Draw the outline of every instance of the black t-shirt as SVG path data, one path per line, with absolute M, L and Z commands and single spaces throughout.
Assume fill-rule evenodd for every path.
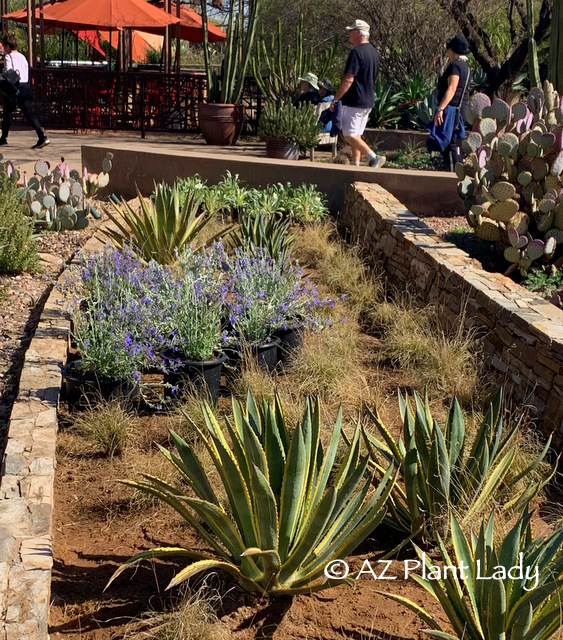
M 319 92 L 314 89 L 309 90 L 303 93 L 295 100 L 294 104 L 296 105 L 302 103 L 310 103 L 316 105 L 320 103 L 321 99 Z
M 459 76 L 459 81 L 454 95 L 449 104 L 454 107 L 459 107 L 464 89 L 467 81 L 467 88 L 465 91 L 462 110 L 464 114 L 467 103 L 469 90 L 469 85 L 471 81 L 471 76 L 469 67 L 466 61 L 459 60 L 450 63 L 438 81 L 437 92 L 437 99 L 439 104 L 447 90 L 449 77 L 453 75 Z
M 375 83 L 378 72 L 379 64 L 379 55 L 376 48 L 371 43 L 367 42 L 358 44 L 350 53 L 346 62 L 345 72 L 354 75 L 354 80 L 351 86 L 342 98 L 342 105 L 360 108 L 370 108 L 374 106 L 374 101 Z

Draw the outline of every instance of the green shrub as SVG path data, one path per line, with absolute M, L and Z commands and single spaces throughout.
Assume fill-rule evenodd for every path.
M 320 128 L 317 114 L 313 104 L 303 103 L 296 105 L 290 103 L 280 103 L 268 102 L 265 106 L 259 121 L 258 136 L 262 140 L 268 137 L 282 138 L 293 144 L 305 149 L 310 149 L 318 144 Z
M 0 274 L 12 274 L 38 269 L 39 259 L 35 242 L 33 238 L 33 221 L 25 215 L 25 205 L 18 196 L 17 175 L 15 171 L 9 176 L 6 164 L 2 163 L 0 167 Z
M 385 515 L 385 504 L 394 483 L 391 466 L 375 491 L 370 489 L 371 479 L 366 476 L 367 458 L 360 458 L 359 427 L 343 456 L 341 464 L 336 469 L 335 460 L 341 437 L 342 415 L 338 416 L 328 447 L 324 451 L 321 441 L 320 405 L 308 400 L 302 421 L 291 434 L 286 422 L 284 408 L 278 397 L 271 405 L 265 401 L 258 406 L 249 392 L 246 408 L 233 399 L 233 422 L 226 420 L 226 429 L 221 428 L 209 407 L 205 405 L 206 428 L 198 430 L 200 439 L 208 453 L 227 496 L 227 509 L 223 507 L 196 450 L 172 431 L 177 454 L 160 449 L 178 470 L 191 491 L 186 492 L 147 474 L 142 482 L 124 481 L 128 485 L 154 495 L 172 506 L 206 541 L 212 553 L 204 554 L 181 548 L 158 548 L 137 554 L 115 572 L 110 582 L 124 570 L 146 558 L 178 556 L 197 560 L 178 573 L 168 587 L 177 585 L 202 571 L 225 570 L 240 587 L 254 593 L 274 595 L 290 595 L 310 592 L 341 584 L 342 580 L 327 580 L 323 575 L 326 564 L 336 558 L 343 558 L 371 533 Z

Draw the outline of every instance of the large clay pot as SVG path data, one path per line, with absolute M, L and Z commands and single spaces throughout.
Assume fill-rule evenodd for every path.
M 240 104 L 227 104 L 203 103 L 198 104 L 198 116 L 199 126 L 205 140 L 208 144 L 224 146 L 234 145 L 238 139 L 244 122 L 244 106 Z
M 271 158 L 293 160 L 299 160 L 299 145 L 296 145 L 288 141 L 284 138 L 270 136 L 265 138 L 267 156 Z

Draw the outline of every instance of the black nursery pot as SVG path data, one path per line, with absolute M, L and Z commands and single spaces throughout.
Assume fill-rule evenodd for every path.
M 274 372 L 276 368 L 278 360 L 278 351 L 280 343 L 279 337 L 274 336 L 267 342 L 250 345 L 250 351 L 252 355 L 257 361 L 260 367 L 264 370 L 270 373 Z M 231 347 L 224 350 L 228 355 L 228 363 L 232 370 L 237 371 L 240 367 L 242 357 L 240 348 Z
M 278 362 L 283 365 L 287 365 L 296 352 L 302 348 L 304 336 L 304 328 L 302 325 L 291 327 L 277 329 L 274 335 L 280 339 L 280 343 L 278 351 Z
M 183 391 L 187 386 L 191 385 L 198 391 L 207 394 L 210 400 L 214 402 L 218 399 L 221 379 L 222 368 L 227 359 L 227 355 L 224 353 L 215 359 L 206 361 L 194 361 L 184 360 L 175 366 L 176 371 L 171 371 L 164 374 L 164 382 L 179 388 L 175 395 Z M 165 359 L 178 360 L 178 356 L 170 351 L 164 351 L 162 355 Z
M 62 367 L 62 374 L 65 379 L 68 407 L 70 412 L 92 408 L 102 400 L 119 400 L 131 404 L 138 402 L 140 395 L 139 384 L 127 379 L 112 379 L 99 376 L 83 369 L 82 360 L 78 359 Z

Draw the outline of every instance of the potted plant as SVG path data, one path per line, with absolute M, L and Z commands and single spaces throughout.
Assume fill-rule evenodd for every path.
M 248 10 L 240 12 L 237 9 L 239 5 L 235 0 L 230 0 L 229 17 L 227 28 L 227 39 L 224 45 L 223 57 L 220 71 L 213 70 L 209 50 L 209 40 L 206 2 L 202 1 L 203 44 L 205 69 L 207 82 L 207 102 L 200 102 L 198 108 L 198 118 L 203 137 L 208 144 L 235 145 L 242 128 L 244 116 L 244 107 L 240 101 L 245 77 L 256 32 L 257 12 L 261 0 L 253 0 L 249 2 Z
M 229 261 L 227 308 L 231 364 L 238 367 L 241 351 L 248 349 L 263 368 L 273 372 L 277 363 L 279 338 L 272 336 L 282 316 L 283 289 L 280 285 L 287 262 L 271 258 L 267 250 L 262 247 L 255 247 L 250 251 L 243 247 L 238 247 Z
M 161 288 L 159 306 L 161 313 L 158 322 L 161 326 L 161 332 L 168 336 L 165 342 L 165 348 L 162 352 L 166 371 L 165 380 L 174 391 L 188 382 L 208 394 L 211 400 L 216 401 L 219 392 L 222 366 L 227 356 L 220 351 L 224 335 L 221 330 L 221 321 L 224 311 L 226 287 L 220 276 L 226 257 L 222 245 L 219 241 L 206 251 L 195 252 L 190 248 L 180 256 L 180 270 L 176 279 L 167 286 Z
M 298 160 L 300 148 L 307 149 L 313 148 L 318 144 L 320 128 L 318 117 L 312 104 L 302 103 L 295 105 L 291 103 L 278 103 L 270 102 L 265 105 L 259 123 L 258 136 L 266 142 L 266 150 L 268 157 L 294 160 Z

